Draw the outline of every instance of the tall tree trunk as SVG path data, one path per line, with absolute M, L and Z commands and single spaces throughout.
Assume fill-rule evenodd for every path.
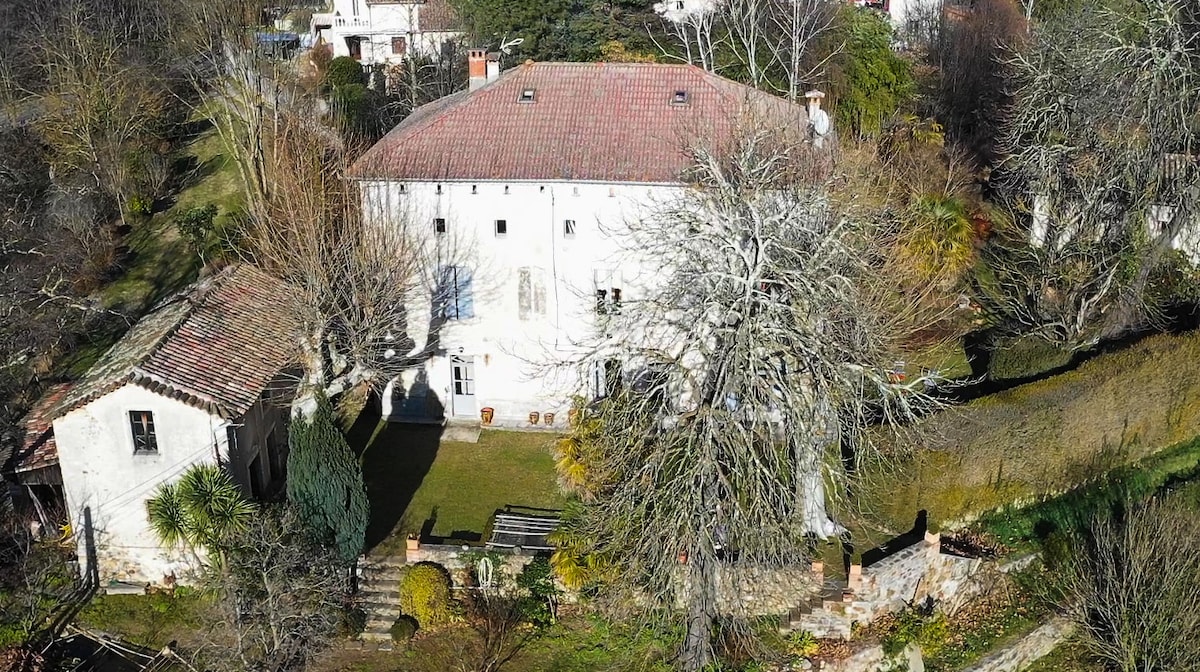
M 714 626 L 717 620 L 717 577 L 718 563 L 711 550 L 698 544 L 694 554 L 687 557 L 687 620 L 686 633 L 680 656 L 680 668 L 686 672 L 697 672 L 714 662 L 713 650 Z

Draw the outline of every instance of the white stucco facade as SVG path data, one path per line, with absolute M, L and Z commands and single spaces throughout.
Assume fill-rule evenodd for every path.
M 226 462 L 234 479 L 250 494 L 263 494 L 282 478 L 280 456 L 266 447 L 276 440 L 276 450 L 287 444 L 282 412 L 264 397 L 242 419 L 233 422 L 131 382 L 53 421 L 67 507 L 70 515 L 81 566 L 87 566 L 85 510 L 90 514 L 101 586 L 112 580 L 158 584 L 170 575 L 186 582 L 192 556 L 179 550 L 162 548 L 147 522 L 146 503 L 159 485 L 176 479 L 193 464 Z M 152 413 L 156 452 L 136 452 L 130 412 Z
M 598 291 L 604 291 L 605 310 L 615 309 L 614 298 L 631 302 L 654 277 L 646 260 L 638 260 L 624 245 L 622 230 L 653 205 L 676 197 L 684 187 L 676 185 L 614 184 L 571 182 L 364 182 L 368 211 L 407 221 L 426 246 L 430 269 L 453 267 L 466 270 L 470 292 L 466 313 L 442 322 L 434 355 L 421 368 L 407 372 L 384 391 L 383 414 L 394 419 L 424 415 L 479 420 L 482 408 L 494 409 L 494 425 L 528 427 L 530 413 L 539 413 L 539 426 L 546 426 L 546 413 L 554 414 L 552 426 L 565 426 L 573 393 L 597 393 L 604 382 L 592 368 L 572 364 L 600 340 L 606 319 L 598 304 Z M 407 308 L 415 350 L 424 349 L 440 272 L 432 269 L 424 292 L 415 293 Z M 503 221 L 503 233 L 497 232 L 497 221 Z
M 398 64 L 408 55 L 438 56 L 446 42 L 460 37 L 461 33 L 440 29 L 430 30 L 427 22 L 422 26 L 422 12 L 428 11 L 423 0 L 394 1 L 366 0 L 333 0 L 330 11 L 313 15 L 311 30 L 314 39 L 322 39 L 332 47 L 333 56 L 348 56 L 356 58 L 365 65 Z

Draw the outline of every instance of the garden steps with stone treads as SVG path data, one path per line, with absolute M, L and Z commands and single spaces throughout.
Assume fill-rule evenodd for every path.
M 360 568 L 359 591 L 363 609 L 366 614 L 366 625 L 360 638 L 367 641 L 391 642 L 390 629 L 401 614 L 399 606 L 399 590 L 401 573 L 405 566 L 404 558 L 386 557 L 364 561 Z

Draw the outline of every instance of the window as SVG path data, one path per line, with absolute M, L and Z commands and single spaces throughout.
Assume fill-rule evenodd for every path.
M 531 88 L 527 88 L 522 90 L 519 96 L 518 102 L 523 103 L 530 103 L 534 102 L 535 98 L 535 90 Z
M 391 44 L 392 54 L 397 55 L 402 55 L 406 53 L 406 38 L 402 36 L 393 36 L 391 39 Z
M 564 227 L 563 231 L 564 237 L 569 238 L 574 238 L 576 233 L 576 220 L 568 219 L 564 221 Z
M 434 223 L 435 233 L 440 234 L 445 234 L 447 229 L 446 224 L 446 220 L 443 218 L 435 218 Z
M 129 415 L 134 448 L 134 454 L 157 454 L 158 450 L 155 426 L 152 411 L 130 411 Z
M 672 104 L 677 105 L 683 105 L 688 103 L 688 94 L 686 90 L 675 90 L 672 100 Z
M 438 276 L 438 283 L 434 298 L 434 314 L 448 320 L 468 319 L 474 317 L 472 277 L 469 269 L 458 266 L 444 266 L 439 269 Z
M 546 295 L 543 270 L 539 268 L 522 267 L 518 271 L 518 315 L 520 320 L 528 320 L 536 316 L 544 316 L 546 312 Z
M 676 8 L 676 10 L 680 11 L 684 11 L 685 5 L 684 0 L 677 0 L 675 4 Z
M 611 270 L 598 270 L 594 273 L 596 312 L 603 315 L 615 315 L 621 313 L 622 293 L 618 275 Z
M 497 219 L 494 223 L 494 229 L 496 237 L 505 237 L 507 233 L 507 221 L 503 219 Z

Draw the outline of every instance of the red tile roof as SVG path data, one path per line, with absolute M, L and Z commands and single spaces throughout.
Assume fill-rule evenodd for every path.
M 52 412 L 55 407 L 72 388 L 72 384 L 60 384 L 51 388 L 34 406 L 21 421 L 21 428 L 23 432 L 23 441 L 12 457 L 7 469 L 13 472 L 26 472 L 58 464 L 57 448 L 52 425 L 53 416 Z
M 359 177 L 424 180 L 581 180 L 585 181 L 675 183 L 689 164 L 688 147 L 698 142 L 718 144 L 730 138 L 744 114 L 766 115 L 780 127 L 805 128 L 808 120 L 804 107 L 687 65 L 526 62 L 473 92 L 460 92 L 419 108 L 361 157 L 352 170 Z M 534 102 L 518 102 L 523 91 L 533 90 Z M 686 104 L 672 104 L 677 91 L 686 92 Z
M 295 362 L 297 323 L 289 307 L 291 298 L 284 283 L 244 263 L 232 266 L 196 284 L 191 290 L 169 300 L 141 320 L 89 370 L 88 374 L 52 410 L 56 418 L 130 382 L 232 420 L 243 414 L 256 402 L 268 384 L 282 369 Z

